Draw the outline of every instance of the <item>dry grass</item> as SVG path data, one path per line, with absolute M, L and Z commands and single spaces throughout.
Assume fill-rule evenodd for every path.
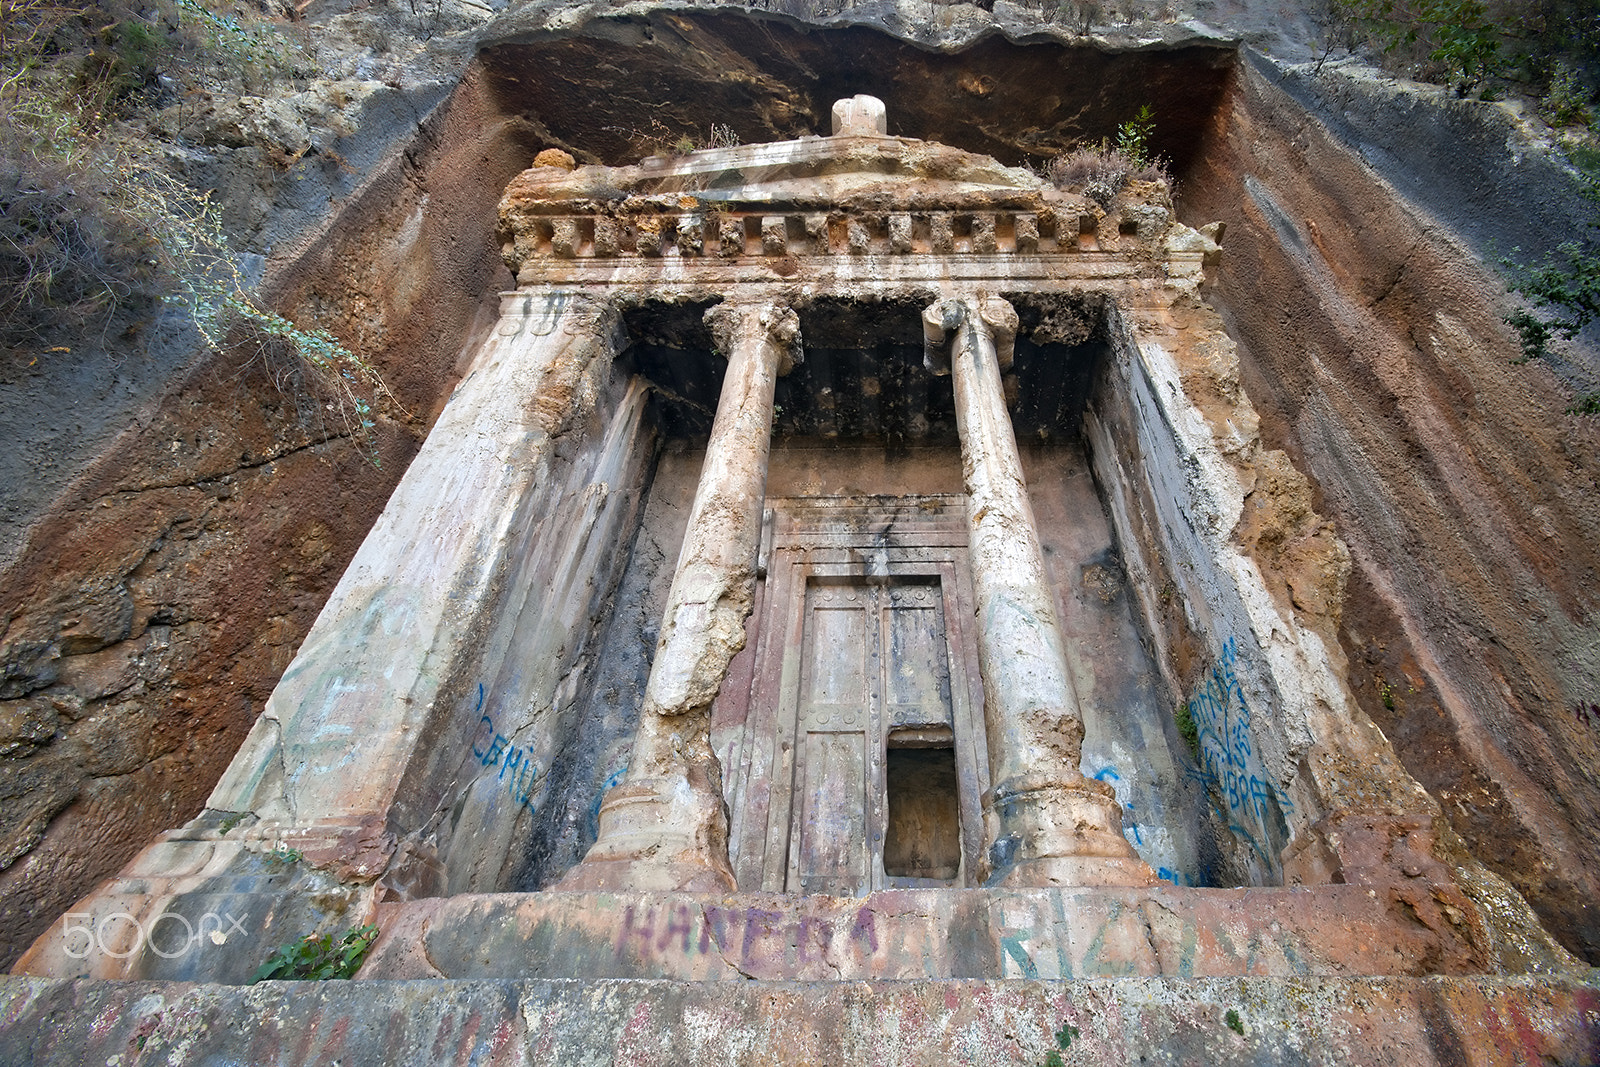
M 1048 166 L 1049 179 L 1059 188 L 1079 190 L 1108 212 L 1118 196 L 1130 181 L 1160 181 L 1170 186 L 1170 177 L 1164 162 L 1158 160 L 1140 165 L 1119 149 L 1102 144 L 1098 146 L 1076 148 L 1056 158 Z

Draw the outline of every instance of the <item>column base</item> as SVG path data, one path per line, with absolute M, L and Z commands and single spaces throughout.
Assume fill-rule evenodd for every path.
M 584 859 L 550 889 L 565 891 L 658 891 L 733 892 L 737 886 L 727 855 L 727 821 L 720 799 L 695 789 L 687 779 L 670 777 L 624 782 L 608 792 L 601 803 L 599 838 Z
M 995 786 L 985 797 L 985 815 L 990 835 L 988 885 L 1015 887 L 1044 886 L 1151 886 L 1159 880 L 1121 833 L 1121 808 L 1110 785 L 1080 776 L 1072 780 L 1029 778 L 1013 779 Z

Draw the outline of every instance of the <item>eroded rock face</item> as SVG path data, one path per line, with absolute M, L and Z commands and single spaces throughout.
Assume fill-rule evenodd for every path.
M 1501 218 L 1483 218 L 1471 206 L 1503 189 L 1505 161 L 1485 148 L 1482 173 L 1442 178 L 1452 196 L 1421 188 L 1442 144 L 1519 143 L 1524 136 L 1491 108 L 1445 105 L 1421 122 L 1414 158 L 1381 160 L 1389 178 L 1409 194 L 1431 197 L 1426 214 L 1375 176 L 1347 136 L 1383 129 L 1396 89 L 1358 78 L 1283 79 L 1258 62 L 1242 68 L 1238 87 L 1186 187 L 1186 208 L 1228 222 L 1226 249 L 1214 294 L 1241 346 L 1240 377 L 1262 417 L 1262 436 L 1310 476 L 1312 497 L 1275 490 L 1271 475 L 1256 482 L 1264 509 L 1248 509 L 1237 535 L 1280 566 L 1296 602 L 1336 608 L 1329 593 L 1298 581 L 1299 562 L 1325 554 L 1305 515 L 1308 504 L 1329 517 L 1349 547 L 1351 576 L 1342 611 L 1327 614 L 1347 655 L 1350 682 L 1409 770 L 1440 799 L 1444 816 L 1478 856 L 1518 887 L 1568 946 L 1594 960 L 1600 950 L 1592 844 L 1600 830 L 1600 802 L 1591 771 L 1600 755 L 1590 708 L 1596 689 L 1595 639 L 1597 430 L 1594 420 L 1567 416 L 1562 392 L 1544 368 L 1515 366 L 1518 344 L 1498 320 L 1505 304 L 1501 279 L 1467 250 L 1497 239 L 1503 248 L 1558 222 L 1560 198 L 1521 193 Z M 1326 128 L 1301 108 L 1305 103 L 1351 110 Z
M 401 405 L 386 411 L 374 456 L 354 448 L 343 425 L 296 382 L 293 368 L 236 354 L 199 363 L 138 418 L 33 528 L 19 561 L 0 578 L 7 627 L 0 644 L 5 686 L 0 691 L 0 809 L 0 959 L 14 960 L 38 932 L 86 889 L 118 869 L 150 836 L 198 812 L 408 462 L 501 268 L 491 237 L 498 189 L 528 158 L 480 128 L 492 109 L 468 81 L 423 129 L 411 128 L 414 163 L 393 160 L 275 280 L 285 306 L 324 309 L 322 322 L 377 363 Z M 466 177 L 499 169 L 499 179 L 482 186 Z
M 256 715 L 441 403 L 484 296 L 511 280 L 498 270 L 492 208 L 506 180 L 553 147 L 585 163 L 634 163 L 655 115 L 687 135 L 726 122 L 747 142 L 822 131 L 842 80 L 891 101 L 892 132 L 939 140 L 1011 163 L 1043 159 L 1076 139 L 1108 136 L 1142 101 L 1156 102 L 1157 142 L 1180 170 L 1182 218 L 1230 224 L 1215 296 L 1241 345 L 1239 369 L 1212 376 L 1221 401 L 1241 381 L 1254 401 L 1263 439 L 1311 477 L 1297 482 L 1270 451 L 1255 460 L 1256 477 L 1234 539 L 1280 586 L 1285 604 L 1341 640 L 1352 688 L 1474 853 L 1515 882 L 1567 944 L 1596 958 L 1594 842 L 1600 830 L 1594 733 L 1596 537 L 1594 426 L 1553 414 L 1566 405 L 1549 379 L 1508 365 L 1516 348 L 1497 318 L 1498 283 L 1450 241 L 1457 219 L 1436 230 L 1257 67 L 1236 70 L 1232 50 L 1210 39 L 1127 52 L 981 36 L 988 17 L 961 7 L 965 48 L 931 53 L 863 24 L 826 30 L 734 12 L 636 12 L 618 19 L 537 18 L 497 29 L 475 70 L 400 155 L 372 161 L 367 185 L 335 211 L 325 234 L 282 255 L 276 277 L 286 306 L 326 308 L 326 322 L 371 353 L 417 421 L 390 412 L 379 473 L 282 396 L 269 374 L 214 363 L 200 367 L 99 460 L 34 529 L 28 548 L 0 585 L 7 687 L 0 695 L 0 775 L 6 783 L 0 835 L 0 960 L 14 957 L 44 925 L 156 832 L 194 814 Z

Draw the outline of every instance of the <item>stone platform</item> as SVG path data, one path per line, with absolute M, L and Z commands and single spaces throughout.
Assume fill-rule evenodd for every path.
M 1547 972 L 1562 961 L 1536 954 L 1514 957 L 1503 939 L 1492 947 L 1469 901 L 1422 884 L 1245 889 L 917 889 L 876 892 L 860 898 L 774 894 L 568 893 L 466 895 L 379 906 L 377 920 L 383 932 L 361 973 L 363 979 L 597 979 L 815 981 L 1163 976 L 1179 978 L 1238 976 L 1418 976 L 1428 973 Z
M 1039 1065 L 1055 1050 L 1065 1064 L 1179 1063 L 1183 1064 L 1432 1065 L 1592 1064 L 1600 1060 L 1600 987 L 1592 981 L 1542 978 L 1206 979 L 977 980 L 792 983 L 640 980 L 350 981 L 269 984 L 252 987 L 9 977 L 0 980 L 0 1063 L 48 1067 L 240 1064 L 281 1065 L 468 1063 L 480 1065 L 704 1064 L 728 1067 L 763 1064 Z

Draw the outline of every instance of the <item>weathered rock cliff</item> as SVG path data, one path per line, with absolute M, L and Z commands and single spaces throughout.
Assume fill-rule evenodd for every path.
M 1079 140 L 1106 137 L 1143 102 L 1156 108 L 1156 148 L 1173 159 L 1184 220 L 1229 224 L 1214 292 L 1241 349 L 1241 380 L 1262 418 L 1263 437 L 1313 479 L 1310 499 L 1275 503 L 1331 518 L 1354 560 L 1339 633 L 1353 686 L 1476 856 L 1521 888 L 1557 937 L 1592 961 L 1600 959 L 1597 763 L 1600 638 L 1594 614 L 1600 537 L 1595 421 L 1567 415 L 1564 388 L 1545 367 L 1518 366 L 1490 246 L 1548 247 L 1570 235 L 1579 206 L 1566 176 L 1509 109 L 1396 84 L 1352 67 L 1294 67 L 1308 23 L 1277 20 L 1250 2 L 1099 26 L 1091 39 L 1000 0 L 992 14 L 967 5 L 867 4 L 826 20 L 728 8 L 526 6 L 435 50 L 425 68 L 350 72 L 395 83 L 366 95 L 337 165 L 273 173 L 258 144 L 214 147 L 193 168 L 221 186 L 236 229 L 264 255 L 275 302 L 330 328 L 377 363 L 402 404 L 385 414 L 379 469 L 299 406 L 266 366 L 157 358 L 119 400 L 50 385 L 88 429 L 75 449 L 37 438 L 57 473 L 15 498 L 16 559 L 0 581 L 5 689 L 0 691 L 0 959 L 12 960 L 47 924 L 153 835 L 197 813 L 426 430 L 496 289 L 508 286 L 493 233 L 500 190 L 543 148 L 562 147 L 584 162 L 628 163 L 650 149 L 650 137 L 707 139 L 715 122 L 749 143 L 818 132 L 833 99 L 864 91 L 888 100 L 897 133 L 940 141 L 1009 162 L 1042 161 Z M 1570 380 L 1593 388 L 1597 364 L 1581 350 L 1566 369 Z M 313 13 L 325 33 L 351 33 L 350 15 Z

